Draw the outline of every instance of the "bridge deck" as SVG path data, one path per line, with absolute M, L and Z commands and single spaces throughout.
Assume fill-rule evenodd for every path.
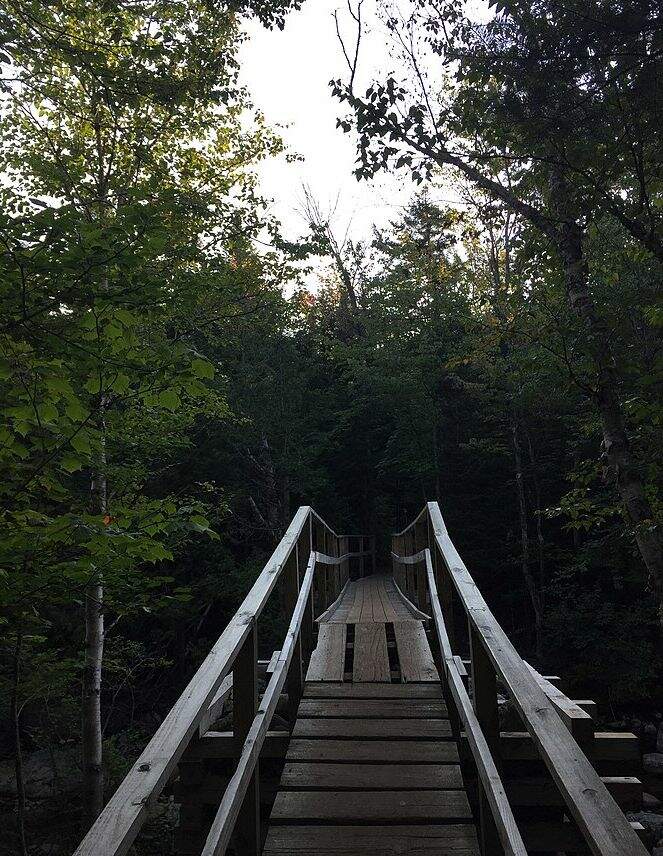
M 321 617 L 318 643 L 311 662 L 272 815 L 263 856 L 367 856 L 375 853 L 397 856 L 412 853 L 452 853 L 456 856 L 476 856 L 479 852 L 476 832 L 459 765 L 458 749 L 452 734 L 441 687 L 419 612 L 387 577 L 370 577 L 348 584 L 338 601 Z

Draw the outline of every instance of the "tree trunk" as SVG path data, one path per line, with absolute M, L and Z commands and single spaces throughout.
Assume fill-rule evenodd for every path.
M 535 578 L 531 571 L 530 564 L 529 536 L 527 518 L 527 507 L 521 449 L 520 444 L 518 417 L 512 413 L 511 428 L 519 512 L 521 535 L 521 568 L 530 599 L 534 615 L 535 625 L 535 648 L 537 659 L 540 663 L 542 659 L 543 635 L 543 612 L 540 594 Z
M 563 264 L 567 294 L 571 306 L 583 323 L 587 336 L 588 350 L 595 364 L 597 376 L 595 399 L 600 417 L 606 459 L 615 475 L 617 490 L 635 530 L 635 539 L 649 575 L 649 584 L 657 598 L 660 628 L 663 632 L 663 542 L 630 447 L 618 391 L 618 378 L 610 346 L 609 330 L 598 315 L 589 289 L 587 264 L 583 252 L 583 230 L 570 210 L 569 195 L 564 176 L 559 168 L 551 173 L 551 199 L 560 219 L 558 248 Z
M 540 484 L 538 476 L 538 468 L 530 433 L 527 429 L 525 430 L 528 447 L 529 457 L 535 494 L 536 505 L 535 514 L 538 552 L 539 574 L 538 585 L 542 606 L 545 611 L 545 595 L 544 591 L 545 581 L 545 570 L 544 541 L 542 522 L 542 504 Z
M 104 798 L 101 705 L 101 687 L 104 638 L 104 623 L 103 602 L 104 596 L 103 579 L 96 574 L 85 588 L 85 646 L 82 688 L 82 754 L 84 805 L 84 821 L 89 828 L 103 810 Z M 93 477 L 91 487 L 91 500 L 92 512 L 103 517 L 107 512 L 107 493 L 105 435 L 105 400 L 100 401 L 101 448 L 97 471 Z
M 16 826 L 21 856 L 28 856 L 28 852 L 25 834 L 25 824 L 26 802 L 25 786 L 23 774 L 23 765 L 20 729 L 20 710 L 18 701 L 20 680 L 20 661 L 22 650 L 22 643 L 23 637 L 22 630 L 18 629 L 14 655 L 12 688 L 10 703 L 10 717 L 13 729 L 15 750 L 15 760 L 14 764 L 17 790 L 17 809 Z

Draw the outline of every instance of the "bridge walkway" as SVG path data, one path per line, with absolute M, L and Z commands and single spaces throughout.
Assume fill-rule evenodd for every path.
M 477 835 L 459 764 L 458 746 L 454 739 L 438 673 L 424 629 L 425 615 L 401 593 L 391 576 L 381 575 L 348 582 L 336 602 L 320 617 L 318 643 L 313 652 L 276 799 L 270 816 L 270 825 L 263 853 L 267 856 L 314 854 L 356 856 L 378 853 L 396 856 L 412 853 L 452 852 L 458 856 L 476 856 L 479 852 Z

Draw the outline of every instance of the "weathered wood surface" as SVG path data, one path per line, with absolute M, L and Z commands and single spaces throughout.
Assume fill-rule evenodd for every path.
M 346 583 L 338 598 L 317 620 L 321 623 L 355 624 L 360 623 L 391 623 L 399 621 L 420 621 L 428 618 L 404 596 L 391 577 L 386 575 L 373 575 Z
M 387 646 L 385 623 L 357 623 L 355 627 L 355 639 L 353 655 L 353 683 L 391 682 L 391 674 Z
M 289 762 L 285 765 L 281 781 L 281 787 L 299 790 L 309 789 L 334 790 L 393 790 L 395 779 L 393 767 L 390 763 L 352 764 Z M 405 790 L 438 789 L 461 789 L 463 785 L 460 767 L 454 764 L 405 764 L 398 765 L 397 776 L 398 789 Z
M 277 663 L 266 689 L 259 710 L 253 712 L 236 769 L 224 793 L 204 846 L 201 856 L 223 856 L 233 833 L 238 837 L 240 852 L 248 854 L 259 851 L 261 841 L 258 782 L 256 770 L 264 741 L 281 693 L 286 681 L 291 663 L 297 647 L 304 614 L 312 586 L 316 563 L 312 555 L 306 570 L 283 646 Z M 254 685 L 251 690 L 255 694 L 254 707 L 257 701 L 257 690 Z M 235 681 L 236 685 L 243 673 L 238 671 Z M 245 702 L 247 715 L 252 708 Z M 253 827 L 249 832 L 245 829 L 249 824 Z M 251 797 L 251 788 L 255 788 L 255 794 Z M 256 650 L 254 663 L 258 659 Z M 240 733 L 240 739 L 245 735 Z
M 395 818 L 404 823 L 416 821 L 436 822 L 443 819 L 470 820 L 472 816 L 466 794 L 461 790 L 376 791 L 364 790 L 359 794 L 344 792 L 322 791 L 282 791 L 277 795 L 270 819 L 272 824 L 296 821 L 383 823 L 392 822 Z
M 239 608 L 192 679 L 126 777 L 117 789 L 75 852 L 75 856 L 97 856 L 102 853 L 112 856 L 126 854 L 147 816 L 149 806 L 155 802 L 169 779 L 213 700 L 217 690 L 232 668 L 233 661 L 279 580 L 282 571 L 311 513 L 309 506 L 301 506 L 284 536 Z
M 567 696 L 556 686 L 540 674 L 528 663 L 524 661 L 526 666 L 531 671 L 540 687 L 552 703 L 564 723 L 575 739 L 582 745 L 589 743 L 594 735 L 594 723 L 590 714 Z
M 298 718 L 293 731 L 293 737 L 308 738 L 316 737 L 331 738 L 389 738 L 412 739 L 451 739 L 452 735 L 449 720 L 443 719 L 348 719 L 344 718 L 312 719 Z
M 450 538 L 437 503 L 431 502 L 426 505 L 419 517 L 427 518 L 431 540 L 431 548 L 436 550 L 446 569 L 469 621 L 515 705 L 540 755 L 557 785 L 568 809 L 593 853 L 597 856 L 645 856 L 646 850 L 604 785 L 589 759 L 584 755 L 560 718 L 555 708 L 537 682 L 492 614 Z
M 470 824 L 450 824 L 402 826 L 328 826 L 319 825 L 293 826 L 274 826 L 270 828 L 262 856 L 377 856 L 418 856 L 447 854 L 455 856 L 478 856 L 479 852 L 475 828 Z
M 439 675 L 434 663 L 427 637 L 421 622 L 394 622 L 394 631 L 401 678 L 402 682 L 439 682 Z
M 444 620 L 441 603 L 437 593 L 437 587 L 430 551 L 425 549 L 425 563 L 428 585 L 431 595 L 431 608 L 442 662 L 449 691 L 454 701 L 456 714 L 463 726 L 476 765 L 480 790 L 480 833 L 483 854 L 503 852 L 506 856 L 527 856 L 526 848 L 517 825 L 489 743 L 481 728 L 478 716 L 471 703 L 467 692 L 463 675 L 454 656 Z
M 300 704 L 298 716 L 305 718 L 323 717 L 356 718 L 368 717 L 381 719 L 394 718 L 414 718 L 418 719 L 433 718 L 447 718 L 447 708 L 443 702 L 432 699 L 381 699 L 377 698 L 344 700 L 330 699 L 312 699 L 304 698 Z
M 321 683 L 317 684 L 307 684 L 304 689 L 304 699 L 311 699 L 368 699 L 372 698 L 391 699 L 443 699 L 442 687 L 438 684 L 400 684 L 394 683 L 387 685 L 356 684 L 348 683 L 340 684 Z
M 313 652 L 306 677 L 306 681 L 343 681 L 344 675 L 346 640 L 347 629 L 345 624 L 320 624 L 318 642 Z
M 394 765 L 416 763 L 424 764 L 429 763 L 459 763 L 458 749 L 454 742 L 428 741 L 311 739 L 292 739 L 286 754 L 286 761 L 326 761 L 334 763 L 348 762 L 353 763 L 388 762 Z

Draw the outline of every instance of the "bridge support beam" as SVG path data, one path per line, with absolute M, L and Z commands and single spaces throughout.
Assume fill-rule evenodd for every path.
M 253 722 L 258 707 L 258 682 L 257 663 L 258 657 L 257 634 L 257 624 L 253 619 L 250 631 L 235 661 L 233 671 L 234 678 L 233 707 L 233 732 L 240 743 L 244 741 Z M 244 856 L 258 856 L 261 850 L 260 801 L 260 765 L 258 761 L 252 776 L 235 825 L 236 850 Z
M 500 770 L 500 735 L 499 714 L 497 698 L 497 681 L 494 667 L 485 649 L 480 636 L 470 622 L 469 631 L 472 671 L 473 704 L 476 715 L 496 765 Z M 479 837 L 482 856 L 503 856 L 504 852 L 490 806 L 484 789 L 479 781 Z

